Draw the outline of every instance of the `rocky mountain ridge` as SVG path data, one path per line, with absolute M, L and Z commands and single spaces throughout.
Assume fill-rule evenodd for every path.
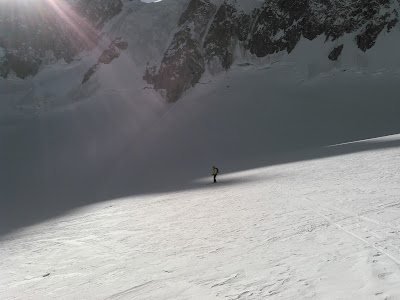
M 291 53 L 302 37 L 312 41 L 321 35 L 325 35 L 325 41 L 337 39 L 347 34 L 356 34 L 354 42 L 361 51 L 365 52 L 374 46 L 379 35 L 384 31 L 390 32 L 398 23 L 399 17 L 399 0 L 372 0 L 368 1 L 356 0 L 343 1 L 339 0 L 274 0 L 266 2 L 254 9 L 249 13 L 240 9 L 240 0 L 226 0 L 220 5 L 216 4 L 209 0 L 191 0 L 179 23 L 179 30 L 175 33 L 174 37 L 159 66 L 148 66 L 144 78 L 158 90 L 162 90 L 169 102 L 177 101 L 186 90 L 197 83 L 206 68 L 212 73 L 217 73 L 229 69 L 234 61 L 234 51 L 237 45 L 250 54 L 260 58 L 283 51 Z M 341 45 L 333 48 L 327 59 L 337 60 L 346 45 Z
M 268 1 L 246 0 L 180 0 L 181 5 L 187 5 L 179 19 L 173 21 L 173 26 L 177 22 L 175 29 L 170 35 L 169 42 L 161 48 L 162 57 L 148 63 L 146 69 L 142 71 L 143 79 L 163 95 L 168 102 L 174 102 L 181 98 L 184 92 L 196 85 L 205 73 L 217 74 L 229 70 L 238 58 L 238 52 L 247 57 L 261 59 L 277 53 L 291 53 L 302 39 L 314 40 L 320 37 L 327 42 L 337 41 L 331 45 L 330 53 L 326 54 L 326 61 L 339 61 L 343 51 L 350 47 L 357 47 L 361 53 L 369 51 L 376 43 L 379 36 L 385 32 L 392 32 L 398 25 L 400 8 L 399 0 L 274 0 Z M 94 49 L 105 32 L 101 31 L 104 25 L 124 9 L 124 0 L 78 0 L 48 1 L 42 0 L 43 4 L 34 10 L 15 5 L 23 0 L 17 0 L 3 5 L 0 14 L 0 76 L 6 78 L 13 71 L 17 77 L 24 78 L 37 75 L 41 67 L 63 59 L 69 64 L 84 50 Z M 82 73 L 81 84 L 86 84 L 101 65 L 110 63 L 120 56 L 120 52 L 127 49 L 130 31 L 126 31 L 122 36 L 118 33 L 110 35 L 110 40 L 105 41 L 109 45 L 98 58 L 97 62 Z M 352 36 L 352 46 L 341 40 L 346 36 Z M 140 36 L 132 41 L 141 41 Z M 133 48 L 130 55 L 136 55 Z

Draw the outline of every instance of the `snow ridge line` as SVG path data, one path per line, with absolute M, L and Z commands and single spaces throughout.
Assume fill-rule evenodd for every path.
M 371 244 L 367 241 L 361 237 L 347 230 L 342 226 L 332 220 L 328 217 L 311 207 L 314 206 L 319 206 L 313 202 L 313 201 L 306 197 L 301 197 L 305 200 L 308 201 L 310 205 L 309 209 L 326 220 L 328 222 L 349 235 L 350 235 L 361 241 L 367 245 L 382 253 L 386 256 L 392 260 L 397 264 L 400 265 L 400 260 L 397 259 L 385 251 Z

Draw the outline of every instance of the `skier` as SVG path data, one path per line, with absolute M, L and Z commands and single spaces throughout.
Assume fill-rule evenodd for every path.
M 213 174 L 212 174 L 214 177 L 214 183 L 218 182 L 216 181 L 216 177 L 219 172 L 218 167 L 217 169 L 214 165 L 212 168 L 213 170 Z

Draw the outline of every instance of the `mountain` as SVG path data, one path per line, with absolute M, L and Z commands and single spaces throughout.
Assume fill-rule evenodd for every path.
M 153 83 L 156 89 L 166 89 L 168 101 L 177 101 L 183 92 L 198 82 L 205 70 L 215 73 L 228 70 L 236 60 L 238 51 L 241 55 L 251 55 L 260 58 L 284 51 L 288 53 L 292 52 L 302 38 L 313 40 L 320 36 L 324 36 L 325 41 L 337 41 L 346 35 L 355 35 L 354 42 L 361 51 L 365 52 L 374 46 L 378 37 L 383 31 L 390 32 L 399 21 L 399 4 L 397 0 L 374 1 L 366 1 L 284 0 L 268 1 L 251 9 L 241 7 L 245 2 L 248 7 L 250 1 L 228 0 L 219 5 L 213 3 L 209 0 L 192 0 L 182 15 L 178 24 L 179 28 L 167 50 L 158 68 L 158 72 L 151 76 L 145 75 L 148 82 Z M 338 43 L 338 47 L 333 47 L 326 59 L 337 60 L 344 48 L 344 43 Z
M 392 32 L 398 33 L 399 0 L 343 1 L 309 0 L 294 1 L 288 0 L 261 1 L 253 0 L 168 0 L 147 4 L 139 1 L 103 0 L 87 1 L 79 0 L 51 1 L 41 0 L 34 10 L 23 5 L 23 0 L 3 3 L 0 18 L 0 75 L 7 79 L 11 74 L 34 83 L 31 77 L 62 62 L 67 63 L 51 77 L 66 77 L 73 67 L 80 80 L 63 86 L 69 91 L 63 95 L 56 94 L 38 95 L 30 91 L 17 96 L 10 95 L 20 107 L 32 107 L 26 99 L 39 98 L 33 103 L 52 107 L 86 99 L 94 93 L 91 79 L 103 64 L 110 64 L 124 52 L 130 57 L 132 73 L 123 75 L 131 78 L 130 86 L 151 87 L 160 93 L 167 102 L 175 102 L 188 90 L 210 74 L 215 75 L 229 71 L 234 65 L 265 65 L 276 55 L 291 54 L 304 40 L 311 41 L 318 40 L 318 47 L 308 51 L 317 51 L 317 57 L 323 52 L 319 63 L 334 66 L 342 65 L 348 56 L 357 56 L 349 67 L 363 67 L 368 59 L 368 52 L 386 36 L 393 38 Z M 308 57 L 292 57 L 300 61 Z

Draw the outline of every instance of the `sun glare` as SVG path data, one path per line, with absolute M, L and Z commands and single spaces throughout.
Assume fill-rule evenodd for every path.
M 11 4 L 9 3 L 20 5 L 20 4 L 29 5 L 35 4 L 45 1 L 43 0 L 0 0 L 0 5 L 5 4 Z
M 55 19 L 57 23 L 65 25 L 71 33 L 69 37 L 71 44 L 84 44 L 88 47 L 93 47 L 98 33 L 97 29 L 95 28 L 81 17 L 71 5 L 69 1 L 63 0 L 0 0 L 0 15 L 6 16 L 11 22 L 18 22 L 28 26 L 31 24 L 38 24 L 42 21 L 48 22 L 49 19 L 52 23 Z

